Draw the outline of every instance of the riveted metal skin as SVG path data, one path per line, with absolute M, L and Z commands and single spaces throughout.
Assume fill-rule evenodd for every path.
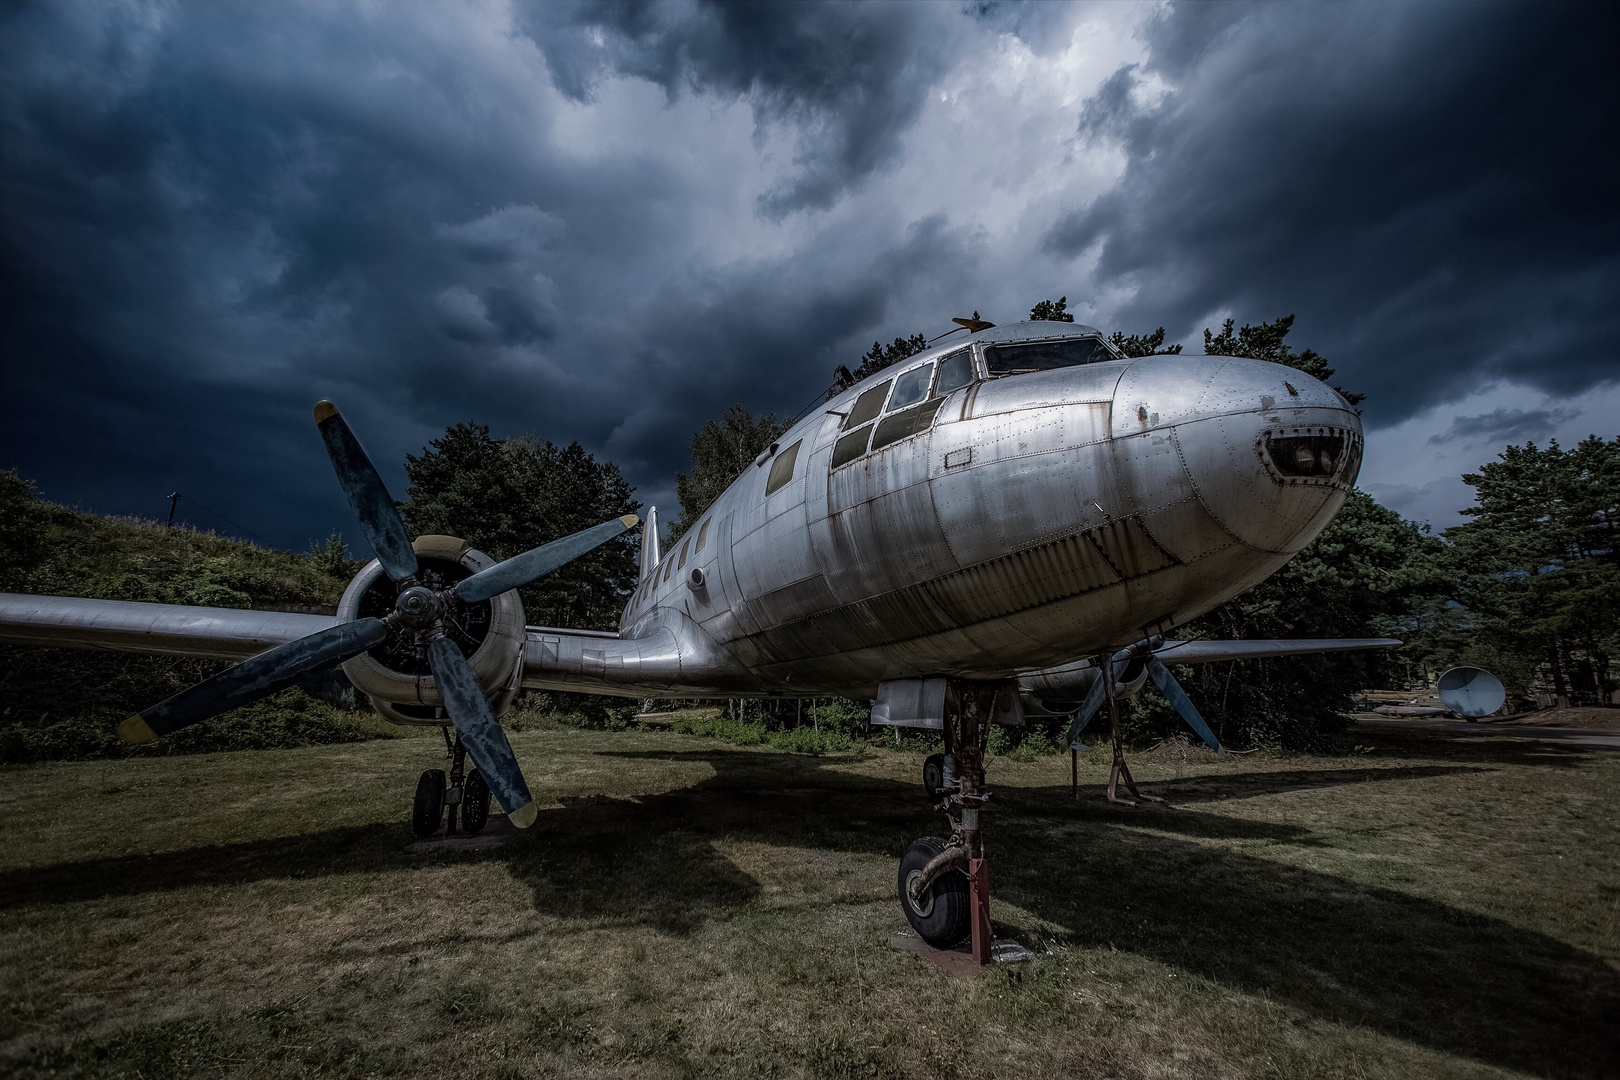
M 625 610 L 618 637 L 597 640 L 531 629 L 523 685 L 648 696 L 834 692 L 870 698 L 886 680 L 939 676 L 991 680 L 1044 671 L 1144 637 L 1144 627 L 1172 626 L 1202 614 L 1274 573 L 1330 520 L 1353 487 L 1362 438 L 1359 416 L 1335 391 L 1293 369 L 1256 360 L 1203 356 L 1148 356 L 988 378 L 985 350 L 1007 343 L 1102 337 L 1078 324 L 1020 323 L 992 328 L 901 362 L 846 390 L 780 437 L 778 446 L 800 445 L 793 477 L 766 495 L 767 467 L 748 468 L 704 515 L 710 542 L 691 558 L 707 587 L 687 588 L 689 574 L 647 573 Z M 966 348 L 973 352 L 976 377 L 971 385 L 936 395 L 930 425 L 832 468 L 831 457 L 857 397 Z M 1328 476 L 1286 476 L 1267 458 L 1267 439 L 1319 432 L 1345 449 Z

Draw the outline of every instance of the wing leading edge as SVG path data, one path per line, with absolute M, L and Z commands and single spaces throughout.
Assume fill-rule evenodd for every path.
M 252 610 L 0 593 L 0 643 L 49 647 L 86 648 L 239 661 L 337 624 L 333 616 Z

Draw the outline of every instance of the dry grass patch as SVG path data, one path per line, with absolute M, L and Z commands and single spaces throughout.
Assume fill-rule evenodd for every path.
M 1341 758 L 1230 756 L 1170 745 L 1132 759 L 1134 772 L 1170 798 L 1167 808 L 1120 810 L 1097 798 L 1108 764 L 1101 750 L 1081 757 L 1082 802 L 1070 800 L 1067 758 L 993 762 L 992 885 L 999 927 L 1038 950 L 1034 963 L 969 982 L 944 978 L 885 943 L 903 921 L 893 897 L 895 861 L 911 839 L 940 828 L 917 784 L 922 755 L 886 751 L 812 758 L 653 731 L 608 733 L 553 729 L 513 736 L 534 788 L 548 804 L 534 830 L 491 852 L 412 855 L 405 817 L 416 770 L 438 764 L 434 743 L 414 738 L 336 747 L 8 769 L 0 808 L 0 1068 L 25 1076 L 823 1076 L 882 1077 L 1613 1076 L 1620 1068 L 1613 1023 L 1620 1010 L 1619 756 L 1524 742 L 1378 731 L 1369 752 Z

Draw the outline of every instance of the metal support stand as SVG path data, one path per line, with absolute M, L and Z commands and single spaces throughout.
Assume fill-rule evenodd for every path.
M 988 865 L 983 846 L 980 813 L 989 796 L 984 783 L 984 768 L 989 734 L 999 683 L 952 679 L 947 684 L 944 732 L 946 751 L 955 762 L 956 790 L 945 801 L 953 826 L 951 845 L 965 852 L 970 888 L 972 960 L 981 965 L 991 963 L 992 934 L 988 906 L 989 890 Z
M 1071 793 L 1073 798 L 1078 801 L 1079 797 L 1078 790 L 1078 751 L 1071 747 Z
M 1124 758 L 1119 725 L 1119 713 L 1116 682 L 1112 663 L 1104 663 L 1102 667 L 1110 716 L 1113 759 L 1107 790 L 1107 801 L 1135 807 L 1138 801 L 1163 802 L 1161 797 L 1141 793 L 1136 786 Z M 1132 798 L 1122 798 L 1117 795 L 1117 785 L 1122 778 Z

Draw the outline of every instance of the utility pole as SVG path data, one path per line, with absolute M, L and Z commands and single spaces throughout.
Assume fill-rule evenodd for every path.
M 172 528 L 174 522 L 176 507 L 178 502 L 181 497 L 181 493 L 175 492 L 169 496 L 171 503 L 169 511 L 167 525 Z

